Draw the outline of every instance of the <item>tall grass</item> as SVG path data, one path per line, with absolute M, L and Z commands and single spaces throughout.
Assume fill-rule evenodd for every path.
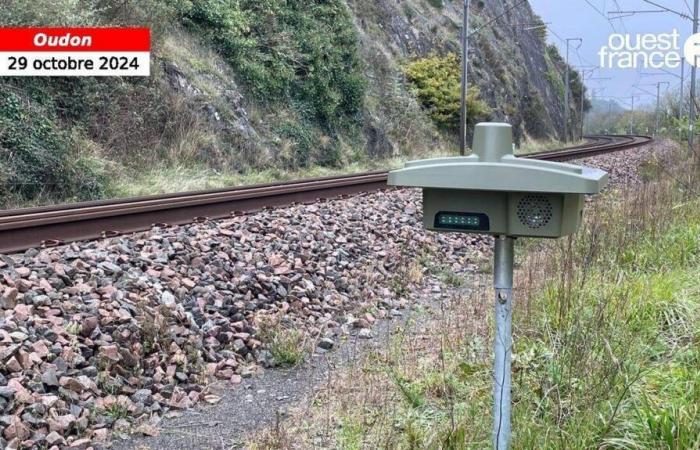
M 513 412 L 517 426 L 516 445 L 523 448 L 697 448 L 700 443 L 700 418 L 697 414 L 697 383 L 700 379 L 697 342 L 700 325 L 697 314 L 700 303 L 697 261 L 700 254 L 700 212 L 696 166 L 682 162 L 688 156 L 676 155 L 676 161 L 655 161 L 657 178 L 591 205 L 584 228 L 576 237 L 553 243 L 538 252 L 531 252 L 525 265 L 531 288 L 526 294 L 528 315 L 519 317 L 516 372 L 522 373 L 514 387 L 519 399 Z

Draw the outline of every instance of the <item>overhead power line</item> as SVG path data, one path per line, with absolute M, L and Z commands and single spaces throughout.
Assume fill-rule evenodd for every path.
M 521 0 L 519 2 L 509 6 L 500 14 L 484 24 L 473 31 L 469 35 L 470 37 L 475 34 L 479 33 L 481 30 L 486 28 L 504 16 L 509 12 L 519 6 L 525 4 L 529 0 Z
M 642 0 L 646 3 L 650 4 L 668 12 L 670 12 L 684 18 L 689 20 L 693 20 L 693 17 L 684 13 L 671 9 L 661 4 L 655 2 L 651 0 Z
M 584 2 L 590 6 L 594 11 L 602 17 L 610 25 L 614 32 L 618 32 L 617 31 L 615 27 L 611 20 L 607 17 L 605 13 L 602 11 L 589 0 L 584 0 Z
M 692 9 L 687 1 L 688 0 L 683 0 L 686 6 L 689 13 L 689 14 L 693 14 L 693 10 Z
M 625 32 L 625 33 L 629 33 L 629 32 L 624 21 L 622 17 L 621 16 L 618 20 L 620 24 Z M 614 3 L 617 8 L 620 9 L 620 6 L 618 0 L 613 0 Z

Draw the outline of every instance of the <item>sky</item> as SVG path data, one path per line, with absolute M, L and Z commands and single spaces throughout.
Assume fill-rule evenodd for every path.
M 680 34 L 681 53 L 683 44 L 692 33 L 692 21 L 670 12 L 650 13 L 640 13 L 617 19 L 607 12 L 620 10 L 625 11 L 637 10 L 652 11 L 660 8 L 640 0 L 529 0 L 534 12 L 541 16 L 549 26 L 548 40 L 559 47 L 562 56 L 566 55 L 566 44 L 562 41 L 567 38 L 582 38 L 583 42 L 577 51 L 577 42 L 570 42 L 570 63 L 575 66 L 600 65 L 599 53 L 602 47 L 607 45 L 610 35 L 614 33 L 630 34 L 634 38 L 639 33 L 670 33 L 676 28 Z M 634 93 L 640 95 L 634 100 L 638 104 L 652 104 L 656 97 L 645 93 L 641 90 L 656 93 L 656 82 L 670 82 L 669 88 L 677 90 L 680 85 L 681 67 L 672 70 L 677 76 L 651 69 L 617 69 L 602 68 L 597 70 L 589 78 L 612 78 L 608 80 L 592 80 L 585 82 L 591 94 L 593 89 L 598 97 L 622 97 L 616 100 L 624 107 L 628 107 L 631 101 L 630 96 Z M 678 12 L 692 16 L 693 0 L 652 0 L 653 2 Z M 685 65 L 686 83 L 689 79 L 690 65 Z M 640 88 L 633 88 L 636 83 Z M 641 73 L 657 75 L 641 75 Z

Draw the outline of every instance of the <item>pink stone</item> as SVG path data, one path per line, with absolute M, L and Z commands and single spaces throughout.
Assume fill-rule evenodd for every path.
M 105 357 L 111 360 L 116 362 L 121 360 L 121 356 L 120 356 L 118 347 L 115 345 L 110 345 L 104 346 L 100 349 L 100 354 Z
M 16 268 L 15 270 L 20 277 L 23 278 L 27 278 L 31 274 L 31 270 L 29 268 L 23 267 L 18 267 L 20 268 Z
M 30 436 L 30 432 L 28 428 L 23 423 L 20 417 L 16 416 L 13 416 L 10 425 L 6 427 L 3 434 L 6 440 L 10 441 L 16 439 L 22 441 L 26 439 Z
M 36 354 L 41 358 L 45 358 L 49 354 L 49 350 L 45 343 L 42 341 L 36 341 L 32 346 L 33 349 Z
M 15 357 L 13 356 L 7 361 L 5 365 L 7 369 L 8 369 L 10 373 L 16 372 L 20 372 L 22 370 L 22 366 L 21 365 Z

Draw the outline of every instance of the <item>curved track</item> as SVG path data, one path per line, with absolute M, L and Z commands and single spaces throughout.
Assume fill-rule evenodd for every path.
M 313 202 L 387 188 L 387 172 L 381 171 L 353 175 L 330 177 L 225 189 L 116 200 L 89 202 L 55 206 L 4 211 L 0 212 L 0 253 L 11 253 L 34 247 L 48 247 L 74 241 L 109 237 L 145 230 L 155 226 L 165 226 L 204 221 L 272 207 L 288 205 L 298 202 Z M 649 136 L 597 135 L 587 137 L 588 143 L 579 146 L 527 155 L 522 157 L 542 160 L 563 161 L 617 151 L 643 145 L 653 141 Z

